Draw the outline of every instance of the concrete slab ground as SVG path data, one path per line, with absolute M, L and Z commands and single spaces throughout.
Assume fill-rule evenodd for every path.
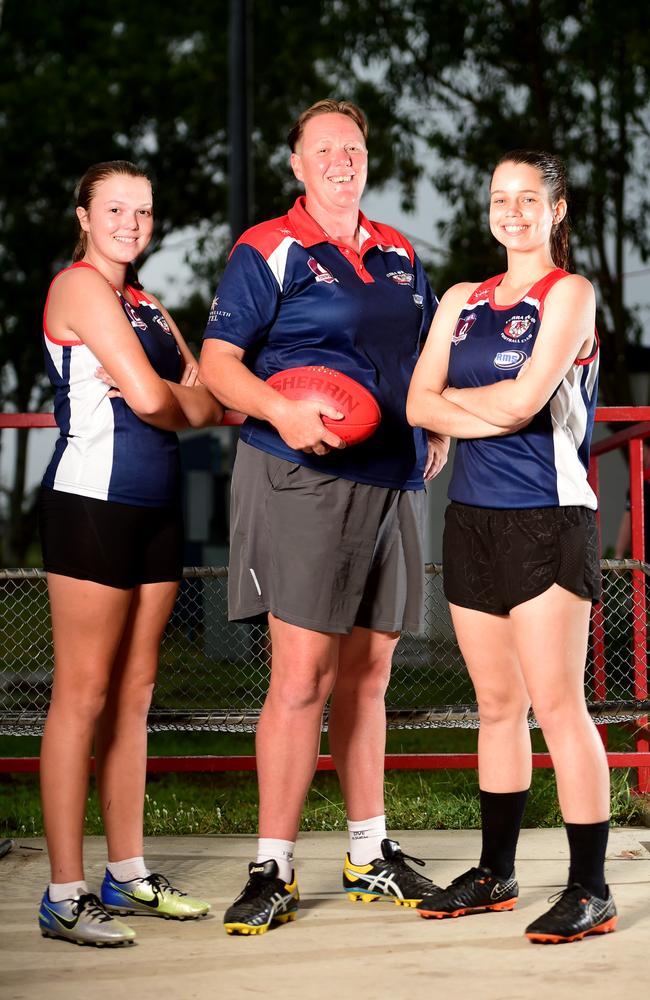
M 340 890 L 340 867 L 348 839 L 343 833 L 303 834 L 299 844 L 299 881 L 303 900 L 298 920 L 257 937 L 230 937 L 222 930 L 222 912 L 241 888 L 256 838 L 215 836 L 148 839 L 145 852 L 150 866 L 213 903 L 213 914 L 201 921 L 180 923 L 142 916 L 129 919 L 139 935 L 136 946 L 110 950 L 81 947 L 40 937 L 36 922 L 37 905 L 49 875 L 46 852 L 15 849 L 0 861 L 0 997 L 4 1000 L 76 1000 L 89 997 L 127 997 L 141 1000 L 260 997 L 308 1000 L 447 998 L 451 1000 L 574 1000 L 647 996 L 650 967 L 650 829 L 628 828 L 611 832 L 607 875 L 621 914 L 617 932 L 567 946 L 533 946 L 522 936 L 525 925 L 546 909 L 546 898 L 563 884 L 567 868 L 567 850 L 563 830 L 523 830 L 517 869 L 522 892 L 516 910 L 450 920 L 422 920 L 412 911 L 389 903 L 351 904 Z M 394 833 L 405 851 L 426 859 L 428 875 L 443 885 L 476 861 L 480 835 L 475 831 L 421 831 Z M 88 838 L 85 844 L 88 882 L 97 889 L 103 875 L 104 845 L 102 838 Z M 44 847 L 41 840 L 24 840 L 26 847 Z

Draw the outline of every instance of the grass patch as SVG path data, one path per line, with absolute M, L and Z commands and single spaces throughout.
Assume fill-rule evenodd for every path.
M 150 835 L 255 834 L 257 823 L 257 787 L 255 773 L 233 772 L 218 774 L 162 774 L 149 777 L 145 807 L 145 834 Z M 437 771 L 388 771 L 386 778 L 386 811 L 390 829 L 440 829 L 479 828 L 480 822 L 477 775 L 473 770 L 441 770 Z M 37 775 L 0 775 L 0 838 L 38 836 L 43 834 Z M 253 735 L 220 733 L 169 733 L 152 734 L 150 745 L 151 755 L 214 754 L 249 754 L 253 752 Z M 336 775 L 322 771 L 314 777 L 303 815 L 302 830 L 309 831 L 345 830 L 345 810 Z M 388 732 L 389 752 L 473 752 L 476 748 L 476 730 L 403 730 Z M 536 769 L 524 820 L 527 827 L 553 827 L 561 824 L 553 771 Z M 629 791 L 633 773 L 622 769 L 612 770 L 612 822 L 616 825 L 641 825 L 643 802 Z M 39 753 L 37 737 L 1 737 L 0 756 L 31 756 Z M 86 814 L 86 834 L 103 833 L 96 791 L 92 782 Z M 631 735 L 620 727 L 610 727 L 610 748 L 623 749 L 630 745 Z M 545 749 L 540 732 L 532 732 L 534 750 Z M 322 751 L 327 753 L 327 736 L 323 737 Z

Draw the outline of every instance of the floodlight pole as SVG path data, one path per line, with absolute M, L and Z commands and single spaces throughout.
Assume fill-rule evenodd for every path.
M 250 223 L 250 75 L 249 71 L 250 35 L 250 0 L 230 0 L 229 37 L 229 138 L 230 144 L 229 167 L 229 220 L 233 245 Z

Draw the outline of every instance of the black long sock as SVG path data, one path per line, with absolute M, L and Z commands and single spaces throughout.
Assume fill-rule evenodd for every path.
M 509 877 L 514 868 L 517 843 L 528 793 L 527 789 L 522 791 L 503 793 L 496 793 L 480 790 L 481 815 L 482 819 L 482 849 L 480 865 L 489 868 L 495 874 L 505 878 Z
M 602 899 L 607 895 L 604 868 L 609 829 L 609 820 L 587 824 L 565 823 L 569 843 L 570 855 L 569 884 L 578 883 L 595 895 Z

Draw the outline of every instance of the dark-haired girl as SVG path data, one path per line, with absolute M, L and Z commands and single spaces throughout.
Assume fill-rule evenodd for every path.
M 40 503 L 40 528 L 51 609 L 55 661 L 53 691 L 41 749 L 41 790 L 52 877 L 39 909 L 41 933 L 82 944 L 115 945 L 133 941 L 135 932 L 111 914 L 142 912 L 181 919 L 203 915 L 210 906 L 175 889 L 162 875 L 149 872 L 143 858 L 143 815 L 148 711 L 156 674 L 160 641 L 174 602 L 183 568 L 177 429 L 219 423 L 224 410 L 196 379 L 197 365 L 175 324 L 161 304 L 138 283 L 132 263 L 152 239 L 152 188 L 146 176 L 129 162 L 115 161 L 90 168 L 81 181 L 76 209 L 81 234 L 72 266 L 59 273 L 51 284 L 44 312 L 44 340 L 47 371 L 55 391 L 55 412 L 60 435 L 43 481 Z M 83 879 L 82 844 L 90 755 L 94 743 L 98 786 L 108 847 L 108 864 L 99 899 Z
M 479 770 L 483 842 L 479 864 L 421 902 L 419 912 L 429 918 L 513 908 L 519 894 L 514 869 L 516 845 L 531 777 L 531 750 L 527 718 L 531 703 L 552 757 L 571 856 L 568 883 L 550 910 L 526 928 L 528 939 L 538 942 L 570 941 L 615 929 L 616 909 L 603 875 L 609 812 L 609 777 L 605 752 L 585 705 L 584 680 L 591 603 L 599 598 L 600 582 L 595 511 L 598 502 L 587 481 L 588 457 L 597 396 L 598 350 L 593 286 L 584 278 L 567 272 L 568 248 L 566 181 L 562 162 L 548 154 L 516 150 L 504 156 L 491 177 L 490 229 L 507 251 L 507 272 L 478 284 L 464 283 L 451 287 L 442 300 L 409 390 L 408 413 L 410 422 L 458 438 L 443 545 L 444 583 L 458 640 L 475 688 L 480 713 Z

